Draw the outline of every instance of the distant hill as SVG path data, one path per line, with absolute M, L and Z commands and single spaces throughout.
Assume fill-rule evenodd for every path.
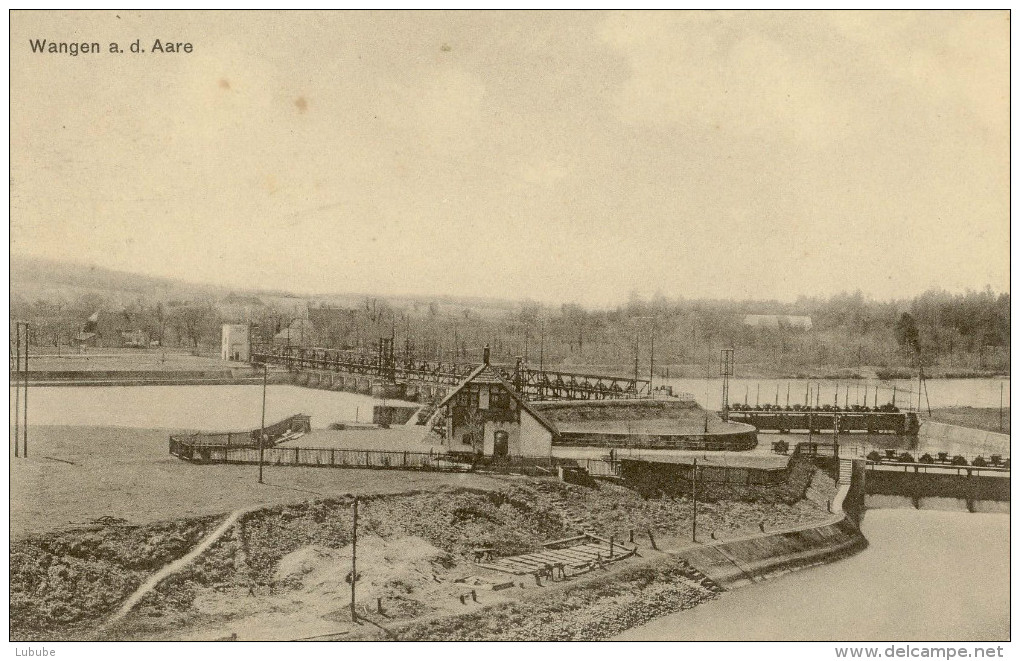
M 399 309 L 419 309 L 434 303 L 441 314 L 457 313 L 469 307 L 482 317 L 518 308 L 519 302 L 495 299 L 442 296 L 387 296 L 354 292 L 329 294 L 307 295 L 278 290 L 248 290 L 205 283 L 195 283 L 177 279 L 144 275 L 97 266 L 11 254 L 11 290 L 13 298 L 31 302 L 39 300 L 70 302 L 86 294 L 100 296 L 113 305 L 123 305 L 143 299 L 147 301 L 207 298 L 226 302 L 256 298 L 270 305 L 277 303 L 289 307 L 299 300 L 313 305 L 324 304 L 361 307 L 366 299 L 379 299 Z

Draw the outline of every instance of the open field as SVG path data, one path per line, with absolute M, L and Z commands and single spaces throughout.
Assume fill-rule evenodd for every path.
M 248 506 L 298 502 L 311 499 L 348 494 L 391 493 L 449 485 L 491 489 L 502 482 L 480 475 L 346 469 L 342 470 L 266 466 L 263 486 L 257 483 L 257 467 L 220 465 L 197 466 L 168 455 L 168 430 L 137 429 L 109 427 L 60 427 L 34 426 L 30 436 L 30 458 L 12 460 L 12 535 L 17 538 L 87 523 L 99 517 L 114 516 L 134 524 L 221 513 Z

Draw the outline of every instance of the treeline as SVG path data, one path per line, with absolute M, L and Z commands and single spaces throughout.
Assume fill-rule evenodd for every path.
M 739 373 L 749 376 L 819 375 L 828 370 L 846 377 L 869 368 L 889 377 L 915 375 L 919 358 L 931 374 L 1009 373 L 1010 294 L 988 290 L 958 294 L 933 290 L 908 300 L 877 301 L 857 293 L 821 298 L 800 298 L 793 302 L 672 299 L 659 295 L 646 300 L 633 295 L 628 302 L 611 309 L 592 309 L 574 304 L 551 306 L 529 301 L 499 307 L 437 299 L 395 303 L 367 296 L 357 305 L 331 309 L 325 299 L 293 299 L 284 304 L 247 297 L 148 301 L 141 296 L 134 304 L 114 308 L 100 296 L 86 295 L 70 302 L 12 299 L 11 316 L 33 322 L 35 344 L 70 344 L 96 310 L 125 316 L 160 346 L 178 346 L 205 352 L 218 352 L 221 323 L 253 323 L 260 340 L 271 341 L 293 327 L 289 342 L 374 351 L 380 337 L 393 338 L 396 351 L 430 359 L 480 361 L 483 347 L 491 346 L 494 360 L 511 363 L 520 355 L 533 365 L 566 369 L 596 367 L 625 374 L 633 373 L 636 360 L 639 374 L 647 377 L 654 349 L 655 374 L 678 376 L 718 375 L 720 348 L 734 347 Z M 746 315 L 770 315 L 771 325 L 748 325 Z M 810 317 L 810 328 L 803 327 L 803 317 Z

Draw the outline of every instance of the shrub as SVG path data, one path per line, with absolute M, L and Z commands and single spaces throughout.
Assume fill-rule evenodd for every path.
M 914 463 L 914 458 L 911 454 L 907 452 L 903 452 L 898 456 L 897 461 L 904 463 Z
M 965 457 L 961 455 L 957 455 L 952 458 L 951 464 L 955 466 L 966 466 L 968 463 Z
M 867 454 L 866 459 L 876 463 L 880 463 L 882 460 L 882 455 L 878 451 L 874 450 Z

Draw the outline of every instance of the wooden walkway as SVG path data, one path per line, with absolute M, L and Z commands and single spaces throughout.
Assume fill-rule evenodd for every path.
M 575 538 L 548 543 L 545 550 L 526 554 L 495 559 L 487 563 L 478 563 L 482 567 L 512 574 L 551 574 L 553 569 L 584 571 L 633 556 L 636 551 L 636 547 L 586 534 Z M 560 548 L 549 548 L 563 545 L 565 543 L 573 544 Z

